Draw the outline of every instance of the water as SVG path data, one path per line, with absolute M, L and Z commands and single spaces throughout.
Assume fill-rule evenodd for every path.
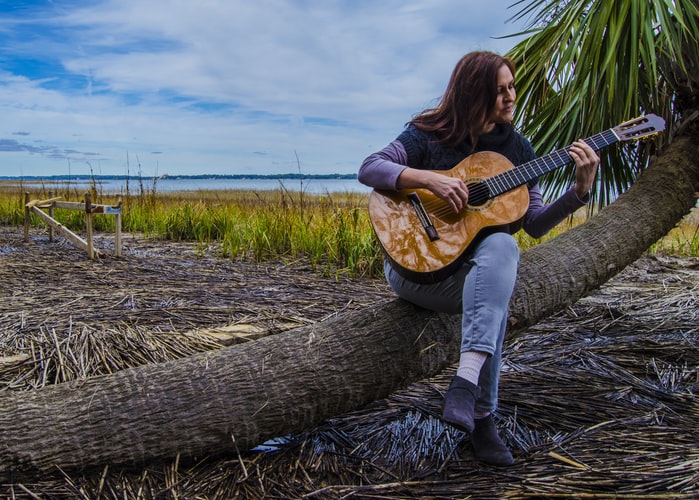
M 372 190 L 355 179 L 298 179 L 279 179 L 267 178 L 245 179 L 210 178 L 188 178 L 182 179 L 172 178 L 159 179 L 154 183 L 153 179 L 145 179 L 140 180 L 131 178 L 128 182 L 128 191 L 132 194 L 138 194 L 142 190 L 147 191 L 163 192 L 211 190 L 243 190 L 262 191 L 284 189 L 288 191 L 303 192 L 313 194 L 336 193 L 367 193 Z M 123 179 L 98 179 L 94 182 L 86 179 L 70 181 L 70 190 L 86 191 L 96 184 L 98 191 L 107 194 L 117 194 L 126 193 L 127 180 Z M 62 180 L 40 181 L 40 184 L 47 190 L 54 190 L 65 189 L 68 181 Z

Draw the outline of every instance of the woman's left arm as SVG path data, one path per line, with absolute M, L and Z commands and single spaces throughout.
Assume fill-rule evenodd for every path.
M 544 204 L 542 195 L 538 184 L 529 189 L 530 199 L 529 208 L 523 220 L 523 229 L 531 236 L 537 238 L 542 237 L 558 224 L 578 209 L 587 204 L 590 198 L 589 192 L 593 185 L 599 163 L 599 158 L 592 148 L 583 141 L 576 141 L 571 147 L 569 152 L 576 165 L 575 178 L 575 184 L 559 198 L 550 204 Z

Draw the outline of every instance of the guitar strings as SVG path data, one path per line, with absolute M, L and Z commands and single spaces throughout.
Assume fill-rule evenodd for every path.
M 442 218 L 446 217 L 450 215 L 454 215 L 452 207 L 445 201 L 440 198 L 436 197 L 423 203 L 423 206 L 427 212 L 437 217 Z M 489 198 L 489 188 L 482 182 L 469 185 L 469 198 L 474 199 L 487 201 Z

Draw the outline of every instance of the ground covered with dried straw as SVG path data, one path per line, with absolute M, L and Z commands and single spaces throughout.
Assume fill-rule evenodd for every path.
M 286 437 L 280 444 L 231 456 L 162 463 L 131 471 L 108 466 L 97 472 L 65 471 L 29 482 L 0 485 L 0 495 L 13 498 L 532 498 L 552 496 L 578 498 L 693 498 L 699 496 L 699 303 L 699 259 L 646 255 L 595 293 L 507 342 L 497 424 L 514 452 L 517 464 L 500 470 L 474 462 L 467 437 L 439 421 L 441 399 L 454 367 L 432 379 L 420 381 L 368 407 L 334 418 L 303 434 Z M 218 256 L 216 248 L 125 237 L 123 257 L 90 262 L 83 253 L 59 239 L 52 244 L 44 232 L 35 228 L 27 245 L 16 228 L 0 228 L 0 391 L 26 391 L 69 380 L 167 360 L 315 322 L 392 297 L 382 280 L 356 279 L 321 272 L 302 262 L 237 263 Z M 109 237 L 98 242 L 109 251 Z

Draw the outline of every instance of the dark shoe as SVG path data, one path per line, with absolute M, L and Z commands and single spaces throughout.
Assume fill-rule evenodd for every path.
M 475 403 L 479 396 L 480 390 L 478 386 L 460 377 L 454 376 L 445 396 L 445 403 L 443 413 L 442 420 L 451 425 L 459 429 L 470 433 L 474 430 L 474 411 Z
M 496 466 L 509 466 L 514 464 L 513 456 L 499 436 L 492 415 L 481 419 L 474 420 L 475 426 L 471 436 L 471 440 L 475 457 L 480 461 L 484 463 Z

